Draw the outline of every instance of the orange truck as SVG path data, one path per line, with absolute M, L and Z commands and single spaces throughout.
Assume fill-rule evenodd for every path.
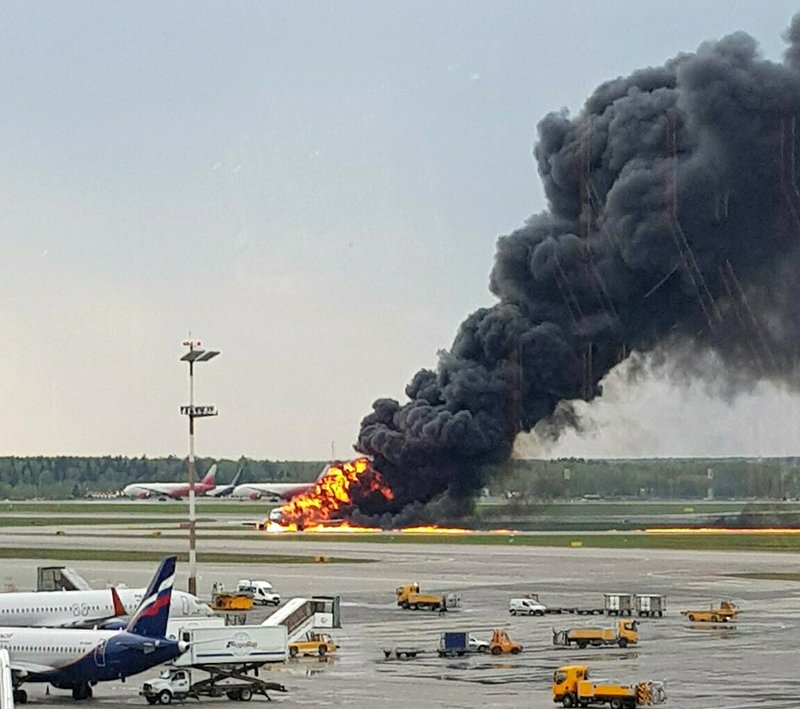
M 441 594 L 421 593 L 419 585 L 417 582 L 401 586 L 396 589 L 396 601 L 397 605 L 405 609 L 417 610 L 418 609 L 427 609 L 443 611 L 452 610 L 461 606 L 461 598 L 460 594 L 453 593 Z
M 580 649 L 591 645 L 595 647 L 616 645 L 622 648 L 638 643 L 637 620 L 619 620 L 616 627 L 608 628 L 591 627 L 585 628 L 575 628 L 553 631 L 553 644 L 564 646 L 577 645 Z
M 627 685 L 604 681 L 595 681 L 589 677 L 589 668 L 585 665 L 570 665 L 561 667 L 554 673 L 552 691 L 553 701 L 565 707 L 586 706 L 593 704 L 608 704 L 611 709 L 632 709 L 663 704 L 666 700 L 666 692 L 662 682 L 646 681 L 635 684 Z
M 707 609 L 681 611 L 681 615 L 686 616 L 691 622 L 727 622 L 735 620 L 738 614 L 738 608 L 734 603 L 729 600 L 722 600 L 717 607 L 712 605 Z

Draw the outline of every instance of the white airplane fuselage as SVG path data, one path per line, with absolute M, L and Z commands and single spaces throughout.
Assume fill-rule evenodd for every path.
M 115 616 L 113 597 L 110 589 L 94 590 L 25 592 L 0 593 L 0 626 L 40 626 L 53 627 L 91 624 L 93 620 L 111 619 Z M 190 594 L 173 590 L 170 617 L 185 617 L 214 615 L 209 606 Z M 133 613 L 142 599 L 145 589 L 117 589 L 117 593 L 128 614 Z

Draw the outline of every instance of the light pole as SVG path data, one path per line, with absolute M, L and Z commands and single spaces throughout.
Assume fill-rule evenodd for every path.
M 181 343 L 190 350 L 179 360 L 189 362 L 189 405 L 180 407 L 181 414 L 188 416 L 189 420 L 189 444 L 188 469 L 189 497 L 189 569 L 188 590 L 190 594 L 196 595 L 196 527 L 195 486 L 196 478 L 194 432 L 194 419 L 197 418 L 217 415 L 216 408 L 212 405 L 198 406 L 194 404 L 194 363 L 207 361 L 218 355 L 218 351 L 203 350 L 201 341 L 187 340 Z

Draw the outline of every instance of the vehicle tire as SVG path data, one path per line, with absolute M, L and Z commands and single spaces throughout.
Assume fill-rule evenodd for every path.
M 172 700 L 172 695 L 170 691 L 166 689 L 163 690 L 158 693 L 158 700 L 159 704 L 163 705 L 167 705 L 171 704 Z
M 658 611 L 658 616 L 660 619 L 663 615 L 662 611 Z
M 627 639 L 623 638 L 621 638 L 618 643 L 620 648 L 624 648 L 623 649 L 627 647 L 628 643 Z
M 712 615 L 711 618 L 711 622 L 718 622 L 719 620 L 718 616 L 714 615 Z
M 408 658 L 415 658 L 417 655 L 416 651 L 411 653 L 407 653 L 406 656 Z
M 509 612 L 511 616 L 516 616 L 517 614 L 516 610 L 511 609 Z
M 695 621 L 695 617 L 694 614 L 690 614 L 689 613 L 688 618 L 690 622 L 694 622 Z
M 511 653 L 516 655 L 517 654 L 518 654 L 522 651 L 520 650 L 522 649 L 515 647 L 511 649 Z
M 458 651 L 457 654 L 459 657 L 463 657 L 465 655 L 465 651 Z
M 243 688 L 240 692 L 239 700 L 247 702 L 251 700 L 253 695 L 252 691 L 248 688 Z
M 12 694 L 13 700 L 15 704 L 26 704 L 28 699 L 26 690 L 22 689 L 15 689 Z
M 412 603 L 414 604 L 410 604 L 409 607 L 412 610 L 417 610 L 418 608 L 419 607 L 417 603 Z
M 585 642 L 578 642 L 577 644 L 580 649 L 584 649 L 587 647 L 587 643 Z
M 621 699 L 617 698 L 613 698 L 609 701 L 609 705 L 611 709 L 623 709 L 623 702 Z
M 543 611 L 540 610 L 535 612 L 535 615 L 540 616 L 544 616 L 544 611 Z
M 494 655 L 500 655 L 502 651 L 500 647 L 496 646 L 491 649 L 491 653 Z
M 320 645 L 318 648 L 318 654 L 320 657 L 324 657 L 326 655 L 327 651 L 327 647 L 324 645 Z
M 291 658 L 297 657 L 298 653 L 298 648 L 295 646 L 290 646 L 289 650 L 289 654 Z
M 238 701 L 240 698 L 240 694 L 239 690 L 232 690 L 227 692 L 226 691 L 226 695 L 229 700 L 234 701 Z
M 486 645 L 478 645 L 477 651 L 480 653 L 485 653 L 489 651 L 489 647 Z
M 154 705 L 158 702 L 157 697 L 150 696 L 146 696 L 146 700 L 150 705 Z
M 575 706 L 575 698 L 573 694 L 569 693 L 562 698 L 562 705 L 565 707 L 571 707 Z

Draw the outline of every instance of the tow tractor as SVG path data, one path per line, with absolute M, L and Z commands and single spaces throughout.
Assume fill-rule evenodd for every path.
M 517 654 L 521 652 L 523 648 L 521 644 L 515 641 L 511 640 L 507 633 L 504 629 L 494 629 L 489 645 L 492 655 L 508 654 Z
M 321 657 L 334 652 L 339 647 L 328 633 L 319 633 L 312 631 L 308 631 L 304 637 L 289 643 L 288 649 L 290 657 L 313 655 L 317 655 Z
M 553 701 L 567 707 L 579 706 L 584 707 L 594 704 L 608 704 L 611 709 L 635 709 L 639 707 L 658 705 L 665 703 L 667 698 L 663 682 L 645 681 L 630 685 L 626 685 L 605 681 L 595 681 L 589 678 L 589 668 L 585 665 L 570 665 L 561 667 L 554 673 L 552 689 Z
M 711 606 L 707 609 L 681 611 L 681 615 L 687 616 L 691 622 L 727 622 L 735 620 L 738 614 L 738 608 L 731 600 L 722 600 L 717 607 Z

